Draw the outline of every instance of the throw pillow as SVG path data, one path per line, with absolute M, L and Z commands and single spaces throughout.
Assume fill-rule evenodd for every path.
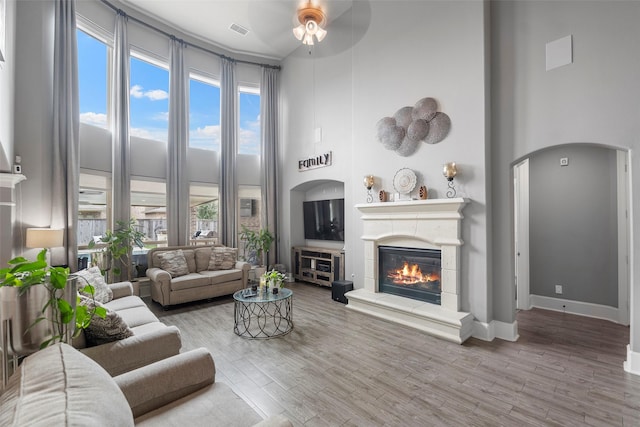
M 237 260 L 237 248 L 215 247 L 212 250 L 208 270 L 228 270 L 234 268 Z
M 110 287 L 106 283 L 99 267 L 94 266 L 87 269 L 79 271 L 74 275 L 77 276 L 77 288 L 80 293 L 88 297 L 91 297 L 90 293 L 82 292 L 82 290 L 87 284 L 93 286 L 94 290 L 94 296 L 95 300 L 101 303 L 107 303 L 113 299 L 113 293 Z
M 179 277 L 185 275 L 189 273 L 188 265 L 187 264 L 186 259 L 182 250 L 178 250 L 174 251 L 167 251 L 160 254 L 158 256 L 160 260 L 160 268 L 166 271 L 170 274 L 172 278 Z
M 99 345 L 133 336 L 133 332 L 118 313 L 107 308 L 107 313 L 104 319 L 98 316 L 93 316 L 90 325 L 84 330 L 87 343 L 91 346 Z M 99 302 L 95 302 L 90 298 L 81 295 L 79 304 L 86 306 L 90 311 L 96 306 L 103 306 Z

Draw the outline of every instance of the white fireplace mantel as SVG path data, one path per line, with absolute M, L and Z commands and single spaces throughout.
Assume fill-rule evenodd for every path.
M 460 290 L 460 249 L 464 242 L 461 238 L 462 210 L 469 200 L 462 198 L 454 198 L 365 204 L 359 204 L 355 207 L 362 213 L 364 252 L 364 287 L 347 293 L 349 308 L 402 324 L 417 328 L 432 334 L 461 344 L 472 335 L 473 315 L 461 311 Z M 378 248 L 382 245 L 441 250 L 442 259 L 441 284 L 441 306 L 408 298 L 378 292 Z

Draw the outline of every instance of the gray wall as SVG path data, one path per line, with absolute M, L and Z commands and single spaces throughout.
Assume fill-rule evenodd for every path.
M 616 150 L 592 146 L 569 145 L 537 152 L 530 157 L 530 294 L 618 307 L 617 223 L 617 213 Z M 562 296 L 555 293 L 555 284 L 563 284 Z M 569 159 L 569 166 L 560 166 L 560 160 L 563 156 Z
M 492 62 L 491 82 L 492 110 L 492 220 L 494 227 L 492 232 L 493 298 L 494 318 L 504 322 L 515 322 L 514 266 L 513 261 L 512 179 L 511 170 L 513 162 L 543 148 L 579 142 L 590 142 L 630 150 L 640 148 L 640 121 L 638 117 L 640 110 L 640 57 L 637 45 L 640 38 L 640 2 L 532 1 L 490 1 L 491 12 Z M 547 72 L 545 68 L 545 44 L 570 34 L 573 36 L 573 63 Z M 633 283 L 631 307 L 631 351 L 640 352 L 640 294 L 639 283 Z M 631 227 L 640 231 L 640 186 L 632 182 L 630 195 L 632 203 Z M 631 177 L 634 182 L 640 169 L 640 157 L 631 155 Z M 640 262 L 631 259 L 632 275 L 640 278 Z M 640 241 L 631 237 L 632 252 L 640 254 Z

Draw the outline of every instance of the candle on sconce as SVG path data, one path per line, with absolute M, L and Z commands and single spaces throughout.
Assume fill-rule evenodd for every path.
M 454 162 L 450 162 L 445 164 L 443 170 L 443 174 L 448 181 L 452 181 L 453 179 L 457 174 L 457 170 L 456 163 Z
M 367 195 L 367 202 L 370 203 L 373 201 L 372 189 L 374 185 L 375 177 L 372 175 L 366 175 L 364 178 L 363 183 L 368 192 Z
M 446 194 L 448 198 L 452 198 L 456 196 L 456 191 L 454 185 L 454 178 L 458 172 L 457 167 L 455 162 L 451 162 L 444 164 L 443 171 L 443 176 L 447 179 L 449 188 Z

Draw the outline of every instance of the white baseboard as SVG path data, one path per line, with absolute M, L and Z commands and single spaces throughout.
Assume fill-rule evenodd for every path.
M 584 302 L 534 295 L 530 295 L 530 302 L 532 307 L 562 312 L 607 320 L 620 324 L 620 314 L 618 308 L 602 305 Z
M 631 351 L 630 345 L 627 345 L 627 358 L 624 364 L 624 370 L 632 374 L 640 375 L 640 353 Z
M 492 341 L 496 338 L 508 341 L 516 341 L 519 337 L 517 326 L 517 320 L 512 323 L 507 323 L 494 320 L 488 323 L 482 322 L 475 320 L 474 323 L 472 337 L 486 341 Z

